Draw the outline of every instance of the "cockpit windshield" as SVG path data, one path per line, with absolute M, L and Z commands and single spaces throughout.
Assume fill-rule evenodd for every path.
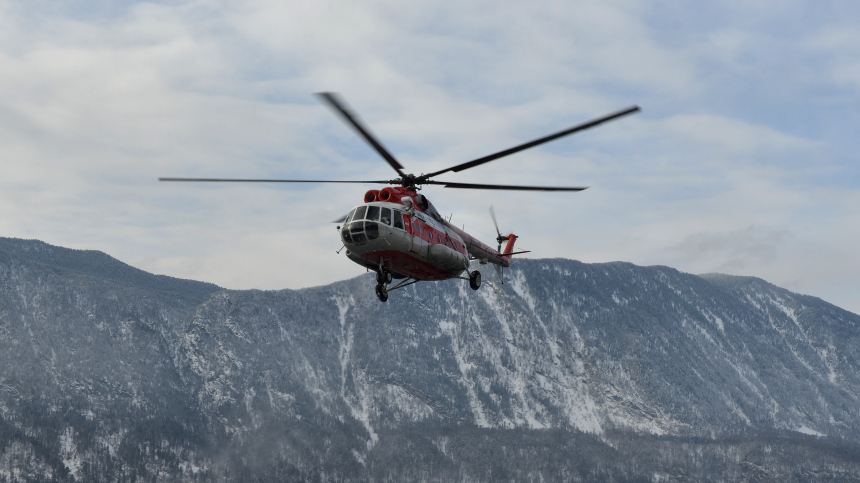
M 354 212 L 355 216 L 351 219 L 355 220 L 359 220 L 364 219 L 366 210 L 367 207 L 363 206 L 357 207 Z
M 376 206 L 368 206 L 367 209 L 367 214 L 366 219 L 368 220 L 375 221 L 379 221 L 380 209 L 380 207 Z

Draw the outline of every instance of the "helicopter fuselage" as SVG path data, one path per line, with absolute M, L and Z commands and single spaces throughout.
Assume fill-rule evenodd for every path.
M 510 257 L 516 237 L 511 235 L 503 253 L 493 249 L 443 219 L 426 198 L 409 189 L 394 187 L 381 190 L 369 190 L 365 196 L 365 203 L 351 210 L 340 229 L 341 239 L 347 250 L 346 255 L 354 262 L 376 272 L 389 272 L 393 278 L 411 278 L 422 281 L 435 281 L 463 277 L 473 258 L 482 263 L 493 263 L 505 267 L 510 265 Z

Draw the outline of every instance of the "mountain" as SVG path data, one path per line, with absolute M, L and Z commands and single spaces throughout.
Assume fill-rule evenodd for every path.
M 517 260 L 501 285 L 492 270 L 484 272 L 484 287 L 473 293 L 463 281 L 418 284 L 393 292 L 387 304 L 376 301 L 371 274 L 326 286 L 293 291 L 231 291 L 209 284 L 147 274 L 98 252 L 71 250 L 33 241 L 0 239 L 0 481 L 595 481 L 858 481 L 860 467 L 860 317 L 813 297 L 795 294 L 756 278 L 686 274 L 667 267 L 641 267 L 626 263 L 585 264 L 569 260 Z

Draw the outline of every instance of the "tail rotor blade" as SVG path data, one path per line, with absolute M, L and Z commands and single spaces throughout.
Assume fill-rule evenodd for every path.
M 496 231 L 498 236 L 502 236 L 501 235 L 497 221 L 494 210 L 494 207 L 491 205 L 489 209 L 490 214 L 495 226 Z
M 504 284 L 504 276 L 503 278 L 504 269 L 498 265 L 493 264 L 494 267 L 500 280 L 501 284 Z
M 502 242 L 507 238 L 502 236 L 499 229 L 493 206 L 491 204 L 489 211 L 494 224 L 495 228 L 497 232 L 497 240 L 496 238 L 498 244 L 497 251 L 500 251 Z

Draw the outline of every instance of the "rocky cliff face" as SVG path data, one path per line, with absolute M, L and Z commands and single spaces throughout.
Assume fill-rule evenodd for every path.
M 97 252 L 67 250 L 33 241 L 0 240 L 0 480 L 198 481 L 225 480 L 571 480 L 698 479 L 762 481 L 767 478 L 860 479 L 860 317 L 815 298 L 794 294 L 755 278 L 685 274 L 666 267 L 640 267 L 625 263 L 585 264 L 568 260 L 518 260 L 500 285 L 492 269 L 484 273 L 485 286 L 473 293 L 463 281 L 419 284 L 394 292 L 386 305 L 376 301 L 370 276 L 299 291 L 230 291 L 208 284 L 145 274 Z

